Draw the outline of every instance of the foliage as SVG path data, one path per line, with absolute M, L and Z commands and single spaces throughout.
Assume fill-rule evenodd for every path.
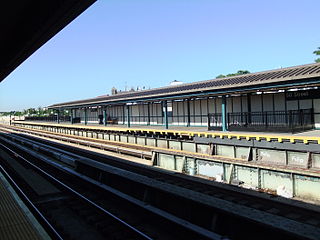
M 37 116 L 39 117 L 52 115 L 57 113 L 53 110 L 48 110 L 47 108 L 43 108 L 39 106 L 37 109 L 35 108 L 24 109 L 23 111 L 14 111 L 4 112 L 0 113 L 0 116 Z M 63 110 L 59 112 L 62 115 L 69 115 L 70 112 L 67 110 Z
M 235 73 L 231 73 L 226 75 L 221 74 L 216 77 L 216 78 L 220 78 L 229 77 L 240 75 L 245 74 L 247 74 L 251 72 L 247 70 L 239 70 Z
M 320 56 L 320 48 L 319 46 L 317 51 L 316 49 L 313 53 L 314 54 L 318 56 Z M 315 59 L 315 62 L 319 63 L 320 62 L 320 58 Z

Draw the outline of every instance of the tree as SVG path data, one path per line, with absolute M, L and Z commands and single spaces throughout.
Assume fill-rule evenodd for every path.
M 216 77 L 216 78 L 220 78 L 229 77 L 240 75 L 245 74 L 247 74 L 251 72 L 247 70 L 239 70 L 235 73 L 231 73 L 226 75 L 221 74 Z
M 317 51 L 316 49 L 313 53 L 314 54 L 318 56 L 320 56 L 320 48 L 319 46 Z M 315 62 L 319 63 L 320 62 L 320 58 L 315 59 Z

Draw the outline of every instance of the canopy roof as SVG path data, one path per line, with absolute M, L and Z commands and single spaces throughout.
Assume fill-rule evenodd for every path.
M 56 104 L 49 106 L 49 108 L 69 107 L 87 105 L 114 103 L 121 101 L 126 102 L 150 99 L 159 99 L 172 96 L 178 97 L 181 96 L 186 96 L 192 94 L 219 93 L 223 92 L 227 94 L 233 93 L 237 91 L 245 90 L 249 87 L 273 86 L 281 87 L 289 84 L 293 87 L 300 85 L 304 85 L 311 80 L 313 80 L 320 85 L 320 63 L 314 63 L 316 64 L 311 64 L 279 69 L 267 71 L 228 77 L 209 80 L 185 84 L 164 87 L 147 90 L 121 93 L 110 96 L 103 96 L 87 99 Z

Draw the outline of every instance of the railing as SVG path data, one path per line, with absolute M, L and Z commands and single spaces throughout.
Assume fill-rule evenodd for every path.
M 155 115 L 149 116 L 145 115 L 133 116 L 131 114 L 130 118 L 130 122 L 131 124 L 135 124 L 148 125 L 146 124 L 155 125 L 162 125 L 163 123 L 163 116 L 159 115 Z
M 222 130 L 222 114 L 220 113 L 210 113 L 212 114 L 208 114 L 208 129 L 211 130 Z
M 34 117 L 25 117 L 25 121 L 44 121 L 53 122 L 57 122 L 57 115 L 54 115 L 50 116 Z M 62 122 L 69 122 L 71 121 L 71 117 L 69 116 L 59 116 L 59 121 Z
M 228 130 L 239 130 L 262 131 L 275 131 L 294 132 L 308 130 L 314 128 L 314 118 L 313 109 L 303 109 L 299 110 L 279 111 L 258 112 L 228 113 L 227 118 Z

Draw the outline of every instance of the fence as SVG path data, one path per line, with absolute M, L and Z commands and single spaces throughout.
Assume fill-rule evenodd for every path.
M 262 131 L 295 132 L 309 130 L 314 128 L 314 116 L 313 109 L 303 109 L 299 110 L 279 111 L 255 112 L 229 113 L 227 115 L 227 122 L 228 130 L 239 130 Z M 221 129 L 221 118 L 216 114 L 209 114 L 209 130 L 211 130 L 215 127 Z
M 37 116 L 29 117 L 25 117 L 25 121 L 44 121 L 53 122 L 57 122 L 57 115 L 50 115 L 52 116 L 47 116 L 35 117 Z M 69 116 L 59 116 L 59 121 L 62 122 L 69 122 L 71 121 L 71 117 Z

